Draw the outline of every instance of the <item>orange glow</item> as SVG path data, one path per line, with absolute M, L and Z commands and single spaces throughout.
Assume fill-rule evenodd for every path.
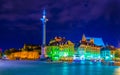
M 21 60 L 28 60 L 26 59 L 35 60 L 40 58 L 38 57 L 40 57 L 38 52 L 36 51 L 21 51 L 23 52 L 19 52 L 13 53 L 8 56 L 9 60 L 16 60 L 17 58 Z

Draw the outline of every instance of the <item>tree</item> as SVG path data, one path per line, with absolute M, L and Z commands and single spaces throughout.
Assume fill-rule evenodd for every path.
M 12 53 L 17 52 L 18 51 L 14 48 L 9 49 L 11 54 Z
M 5 56 L 6 55 L 11 55 L 9 54 L 14 53 L 18 51 L 17 49 L 13 48 L 9 49 L 8 49 L 4 51 Z
M 120 51 L 116 51 L 115 56 L 116 58 L 120 58 Z
M 5 50 L 4 53 L 6 55 L 10 55 L 11 54 L 10 50 Z

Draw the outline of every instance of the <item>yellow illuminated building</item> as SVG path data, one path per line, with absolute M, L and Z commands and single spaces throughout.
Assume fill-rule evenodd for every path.
M 115 54 L 117 49 L 113 46 L 108 46 L 109 50 L 110 48 L 111 57 L 114 61 L 115 58 Z
M 11 53 L 8 57 L 9 60 L 18 60 L 16 59 L 21 60 L 36 60 L 40 58 L 39 52 L 35 51 L 21 51 L 23 52 L 19 52 Z
M 40 52 L 41 48 L 39 45 L 30 45 L 24 44 L 23 48 L 21 50 L 14 52 L 9 55 L 8 54 L 8 59 L 11 60 L 36 60 L 40 58 L 40 54 L 41 50 Z

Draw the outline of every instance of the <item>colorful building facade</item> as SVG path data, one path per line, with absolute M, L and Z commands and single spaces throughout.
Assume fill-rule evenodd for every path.
M 111 45 L 104 47 L 101 49 L 101 53 L 99 54 L 101 54 L 101 58 L 104 60 L 115 60 L 115 56 L 116 52 L 117 52 L 115 47 L 113 46 L 109 46 Z
M 49 57 L 53 60 L 58 60 L 65 61 L 69 60 L 72 61 L 75 50 L 74 52 L 74 44 L 70 41 L 68 40 L 67 42 L 65 38 L 57 37 L 54 38 L 54 39 L 50 41 L 49 46 L 47 46 L 47 51 L 46 52 L 48 56 Z
M 101 56 L 102 60 L 111 60 L 111 53 L 109 48 L 105 47 L 104 46 L 101 50 Z
M 82 40 L 80 42 L 80 46 L 78 48 L 74 57 L 74 60 L 100 60 L 100 54 L 101 46 L 94 43 L 95 42 L 97 42 L 93 39 L 95 38 L 91 38 L 87 39 L 84 34 L 82 37 Z M 100 40 L 100 42 L 101 42 L 101 41 Z
M 113 46 L 105 46 L 103 40 L 102 42 L 102 38 L 90 38 L 89 36 L 89 38 L 84 35 L 83 35 L 81 40 L 80 41 L 80 45 L 75 48 L 75 44 L 72 42 L 68 40 L 67 40 L 63 37 L 56 37 L 49 42 L 49 46 L 48 44 L 45 48 L 44 46 L 45 49 L 46 47 L 45 52 L 46 57 L 49 57 L 51 60 L 56 61 L 67 61 L 80 60 L 78 61 L 85 60 L 120 60 L 120 49 L 117 49 Z M 10 52 L 10 56 L 9 54 L 7 55 L 8 59 L 13 60 L 36 60 L 40 58 L 41 52 L 41 46 L 37 45 L 24 44 L 23 48 L 19 49 L 21 50 L 15 51 L 17 50 L 13 48 L 8 50 L 12 51 Z
M 24 44 L 23 48 L 19 50 L 16 50 L 8 55 L 7 56 L 9 60 L 36 60 L 40 58 L 40 54 L 41 50 L 40 52 L 41 48 L 39 45 L 29 45 L 31 44 L 27 45 L 29 44 Z M 10 50 L 11 50 L 11 49 L 10 48 Z
M 8 57 L 9 60 L 36 60 L 40 58 L 39 52 L 33 51 L 21 51 L 23 52 L 19 52 L 11 53 Z

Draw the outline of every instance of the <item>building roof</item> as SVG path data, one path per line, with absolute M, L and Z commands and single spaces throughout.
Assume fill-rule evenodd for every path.
M 103 51 L 109 51 L 111 50 L 107 47 L 104 47 L 100 50 Z
M 57 45 L 64 44 L 68 42 L 64 37 L 55 37 L 54 39 L 50 40 L 49 45 Z
M 94 42 L 94 44 L 98 46 L 103 46 L 104 48 L 105 45 L 102 39 L 103 38 L 94 38 L 93 36 Z M 92 37 L 87 37 L 85 38 L 89 41 Z

